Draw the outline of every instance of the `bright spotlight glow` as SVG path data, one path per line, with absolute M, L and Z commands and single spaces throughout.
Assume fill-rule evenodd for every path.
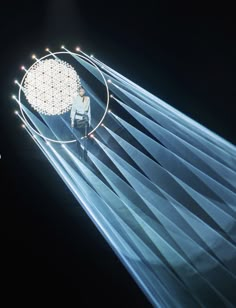
M 90 55 L 91 58 L 95 58 L 94 57 L 93 53 L 92 55 Z
M 105 126 L 103 122 L 101 125 L 103 128 Z
M 65 49 L 65 46 L 63 45 L 62 44 L 61 49 Z
M 45 144 L 50 145 L 50 142 L 48 141 L 45 142 L 47 143 Z
M 18 111 L 16 110 L 13 112 L 16 114 L 18 114 Z
M 17 84 L 19 82 L 16 80 L 14 80 L 14 83 Z
M 16 96 L 14 95 L 12 95 L 12 99 L 16 99 Z
M 94 138 L 94 134 L 92 134 L 91 133 L 90 138 Z
M 25 70 L 25 67 L 23 66 L 21 66 L 21 70 Z
M 109 108 L 108 113 L 111 113 L 111 110 Z
M 112 83 L 111 79 L 108 79 L 107 81 L 108 83 Z
M 36 55 L 34 53 L 32 56 L 32 59 L 36 59 Z
M 34 133 L 33 138 L 36 138 L 36 135 Z
M 47 115 L 60 115 L 70 110 L 72 105 L 73 98 L 78 95 L 78 89 L 80 85 L 80 79 L 75 70 L 71 65 L 64 61 L 56 59 L 46 59 L 35 64 L 29 71 L 24 82 L 25 94 L 28 101 L 33 108 L 40 113 Z
M 110 97 L 111 98 L 115 97 L 111 94 Z
M 48 52 L 49 52 L 49 48 L 46 48 L 45 51 Z
M 23 124 L 20 126 L 23 128 L 25 128 L 25 125 Z
M 76 47 L 76 51 L 80 51 L 81 50 L 80 47 Z

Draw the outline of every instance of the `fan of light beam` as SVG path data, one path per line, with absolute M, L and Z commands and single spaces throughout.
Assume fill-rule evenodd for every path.
M 80 65 L 86 70 L 86 75 L 106 86 L 107 102 L 103 102 L 97 87 L 91 82 L 86 82 L 80 73 L 81 83 L 85 86 L 87 95 L 91 98 L 92 124 L 94 133 L 84 143 L 79 136 L 73 135 L 76 141 L 61 141 L 73 134 L 68 117 L 57 117 L 56 121 L 41 114 L 37 116 L 21 103 L 21 90 L 23 81 L 19 84 L 19 96 L 12 96 L 21 107 L 21 113 L 17 115 L 23 122 L 24 127 L 56 170 L 81 205 L 114 250 L 154 307 L 185 307 L 189 308 L 210 307 L 236 307 L 236 147 L 221 137 L 182 113 L 94 57 L 90 57 L 85 53 L 76 54 L 63 47 L 66 51 L 54 53 L 50 56 L 59 57 L 67 52 Z M 79 83 L 78 77 L 72 67 L 61 61 L 53 60 L 41 60 L 35 63 L 27 72 L 25 84 L 27 98 L 35 108 L 48 114 L 55 114 L 68 110 Z M 77 145 L 83 145 L 87 153 L 87 160 L 82 159 Z M 107 113 L 110 91 L 112 100 L 111 109 Z M 102 120 L 96 121 L 99 114 L 104 114 Z M 34 129 L 26 122 L 26 116 L 33 125 Z

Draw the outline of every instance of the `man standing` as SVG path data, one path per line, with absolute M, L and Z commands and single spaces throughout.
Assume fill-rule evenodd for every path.
M 83 137 L 87 138 L 88 128 L 91 124 L 91 115 L 90 100 L 89 96 L 85 96 L 85 90 L 82 86 L 79 89 L 79 95 L 74 98 L 70 115 L 71 121 L 71 126 L 72 128 L 76 128 L 79 133 L 79 137 L 80 139 Z M 86 154 L 86 149 L 84 149 L 83 153 Z M 84 144 L 81 146 L 84 147 Z
M 85 93 L 85 91 L 83 87 L 80 87 L 79 90 L 79 95 L 74 98 L 73 102 L 70 116 L 71 120 L 71 126 L 74 127 L 79 127 L 84 126 L 84 124 L 86 121 L 89 127 L 91 123 L 91 114 L 90 103 L 90 99 L 89 97 L 84 95 Z

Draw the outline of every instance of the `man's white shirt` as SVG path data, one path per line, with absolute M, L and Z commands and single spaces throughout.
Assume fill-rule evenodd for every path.
M 73 101 L 72 106 L 71 112 L 70 115 L 71 121 L 73 124 L 75 119 L 82 120 L 83 118 L 82 114 L 86 114 L 88 115 L 89 123 L 90 126 L 91 122 L 91 113 L 90 102 L 90 98 L 87 96 L 82 97 L 78 95 Z M 80 114 L 77 114 L 78 113 Z

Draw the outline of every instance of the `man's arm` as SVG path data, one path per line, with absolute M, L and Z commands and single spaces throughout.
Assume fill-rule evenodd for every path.
M 71 120 L 71 127 L 74 127 L 74 121 L 76 112 L 75 99 L 72 105 L 70 116 Z
M 87 97 L 87 103 L 88 107 L 87 111 L 89 123 L 89 126 L 91 126 L 91 110 L 90 103 L 90 99 L 91 98 Z

